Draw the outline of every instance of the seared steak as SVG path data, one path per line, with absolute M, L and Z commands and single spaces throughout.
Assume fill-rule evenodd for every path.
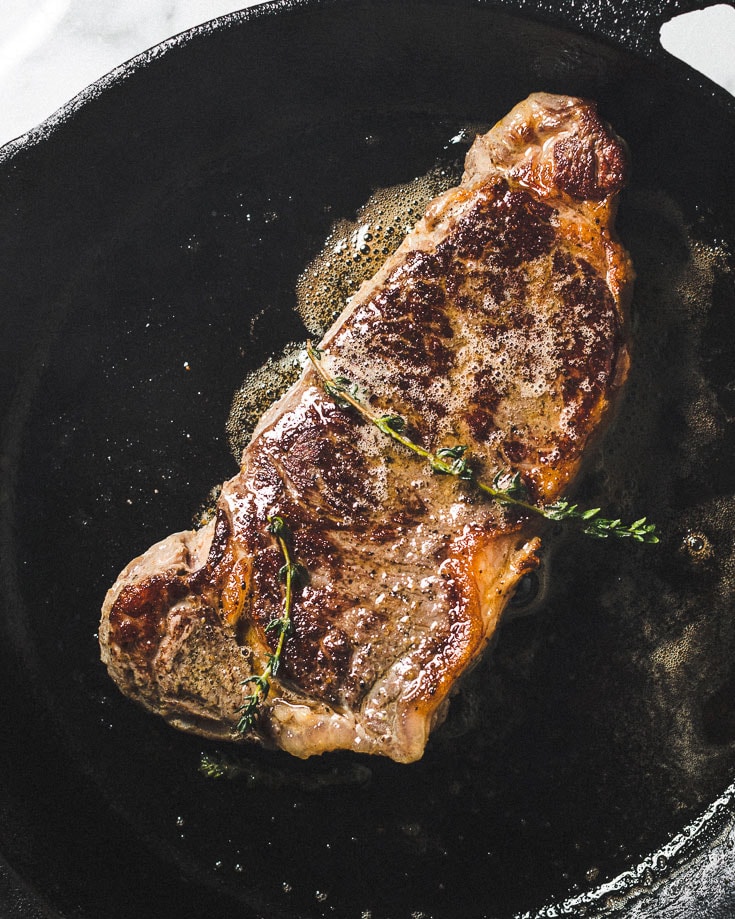
M 213 521 L 202 529 L 172 535 L 129 564 L 105 597 L 100 634 L 102 657 L 122 691 L 175 726 L 213 738 L 258 741 L 302 757 L 338 748 L 385 755 L 405 763 L 421 757 L 432 727 L 444 717 L 451 689 L 495 634 L 504 607 L 522 575 L 537 564 L 541 523 L 486 499 L 470 484 L 438 474 L 324 391 L 313 368 L 307 368 L 299 382 L 265 414 L 243 455 L 240 473 L 224 485 Z M 627 165 L 623 144 L 598 117 L 594 103 L 537 93 L 522 103 L 470 148 L 461 184 L 433 201 L 424 217 L 373 279 L 364 284 L 320 345 L 324 366 L 357 382 L 376 411 L 400 413 L 426 449 L 463 444 L 487 482 L 500 470 L 518 470 L 533 501 L 553 502 L 569 487 L 627 372 L 626 312 L 632 268 L 612 229 L 617 194 L 625 183 Z M 293 627 L 285 642 L 281 666 L 246 735 L 236 732 L 249 676 L 262 672 L 279 636 L 267 627 L 283 610 L 282 553 L 266 526 L 274 514 L 288 522 L 293 555 L 309 570 L 309 581 L 294 592 Z

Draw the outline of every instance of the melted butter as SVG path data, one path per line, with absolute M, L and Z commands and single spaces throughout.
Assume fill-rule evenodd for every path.
M 407 183 L 377 190 L 357 212 L 354 220 L 342 220 L 335 223 L 321 251 L 304 270 L 297 284 L 297 310 L 309 332 L 320 338 L 343 310 L 351 297 L 363 282 L 373 276 L 425 212 L 430 200 L 460 182 L 461 170 L 458 166 L 453 169 L 437 168 Z
M 409 182 L 377 190 L 357 212 L 354 219 L 335 222 L 320 251 L 304 270 L 296 285 L 296 311 L 311 335 L 318 340 L 342 312 L 352 296 L 363 282 L 374 275 L 424 213 L 430 200 L 461 181 L 461 165 L 437 167 Z M 299 377 L 307 361 L 304 342 L 292 342 L 247 376 L 233 398 L 226 428 L 230 449 L 238 462 L 259 420 L 270 405 L 284 394 Z M 468 127 L 449 143 L 456 143 L 474 136 Z
M 234 396 L 226 424 L 226 431 L 231 451 L 238 462 L 258 422 L 268 407 L 286 391 L 300 376 L 306 359 L 306 355 L 303 344 L 289 343 L 280 354 L 274 355 L 248 375 Z
M 666 720 L 671 725 L 656 752 L 681 800 L 689 802 L 697 794 L 705 798 L 723 761 L 722 751 L 706 744 L 700 709 L 716 687 L 727 682 L 735 649 L 731 610 L 735 581 L 735 505 L 729 479 L 734 434 L 728 387 L 733 379 L 730 294 L 733 280 L 733 255 L 725 247 L 700 240 L 674 203 L 662 193 L 633 190 L 627 194 L 620 227 L 638 272 L 634 295 L 632 368 L 615 421 L 591 459 L 590 477 L 596 488 L 594 504 L 612 505 L 627 520 L 646 514 L 659 525 L 664 541 L 652 552 L 643 550 L 628 555 L 615 583 L 599 593 L 600 614 L 615 617 L 630 642 L 628 665 L 644 683 L 652 738 Z

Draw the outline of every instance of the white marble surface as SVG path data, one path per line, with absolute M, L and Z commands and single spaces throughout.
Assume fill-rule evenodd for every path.
M 47 117 L 87 85 L 136 54 L 181 31 L 229 12 L 258 4 L 258 0 L 81 0 L 0 0 L 0 145 L 28 130 Z M 723 4 L 699 13 L 688 14 L 663 27 L 662 39 L 665 47 L 735 94 L 735 7 Z
M 229 12 L 256 5 L 260 0 L 108 0 L 0 0 L 0 145 L 34 127 L 92 82 L 137 54 L 180 32 Z
M 686 62 L 735 95 L 735 5 L 723 3 L 698 11 L 679 16 L 664 24 L 661 33 L 661 42 L 665 49 Z

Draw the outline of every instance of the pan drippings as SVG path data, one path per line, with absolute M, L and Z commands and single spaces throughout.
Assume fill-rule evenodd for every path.
M 662 194 L 637 190 L 628 194 L 620 216 L 620 231 L 632 253 L 638 276 L 634 301 L 634 344 L 631 375 L 618 416 L 582 486 L 596 501 L 613 501 L 616 513 L 649 513 L 659 524 L 666 538 L 655 553 L 608 553 L 589 564 L 579 555 L 575 563 L 587 571 L 575 578 L 596 627 L 581 653 L 599 661 L 606 699 L 595 719 L 610 724 L 607 756 L 624 763 L 631 777 L 642 776 L 641 795 L 622 784 L 615 802 L 621 816 L 632 826 L 667 812 L 671 838 L 662 849 L 646 858 L 635 872 L 567 904 L 572 915 L 583 903 L 593 916 L 628 895 L 631 885 L 650 885 L 664 875 L 672 859 L 688 857 L 693 833 L 706 840 L 709 826 L 731 798 L 735 715 L 735 624 L 732 617 L 735 569 L 735 499 L 733 495 L 733 413 L 730 395 L 733 389 L 732 300 L 732 253 L 698 240 L 696 228 L 687 227 L 678 209 Z M 550 580 L 552 597 L 543 615 L 553 615 L 560 598 L 570 594 L 561 581 L 569 567 L 556 552 Z M 680 828 L 726 788 L 725 797 L 687 828 Z M 597 863 L 589 867 L 589 877 L 604 878 Z M 631 863 L 647 851 L 631 849 Z M 602 772 L 603 786 L 611 778 Z
M 373 276 L 387 258 L 395 251 L 407 232 L 423 214 L 429 200 L 460 181 L 461 167 L 439 166 L 407 183 L 379 190 L 360 208 L 354 220 L 339 220 L 333 227 L 321 250 L 302 273 L 297 284 L 295 310 L 309 333 L 318 340 L 344 308 L 345 304 L 363 281 Z M 248 376 L 234 398 L 226 426 L 231 450 L 238 461 L 261 415 L 298 378 L 306 360 L 305 342 L 288 344 L 280 355 L 275 355 Z M 456 139 L 465 138 L 461 131 Z
M 341 220 L 335 224 L 322 250 L 306 268 L 297 285 L 297 310 L 309 332 L 317 338 L 321 337 L 363 281 L 373 276 L 389 255 L 394 252 L 408 231 L 423 215 L 429 202 L 442 192 L 458 183 L 461 177 L 461 168 L 438 167 L 408 183 L 377 191 L 358 212 L 354 220 Z

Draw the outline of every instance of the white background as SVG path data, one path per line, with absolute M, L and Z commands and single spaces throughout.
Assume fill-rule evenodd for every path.
M 181 31 L 229 12 L 258 4 L 258 0 L 91 0 L 0 0 L 0 145 L 23 133 L 47 117 L 87 85 L 136 54 Z M 721 5 L 701 12 L 688 14 L 666 25 L 661 33 L 664 46 L 735 94 L 735 7 Z

